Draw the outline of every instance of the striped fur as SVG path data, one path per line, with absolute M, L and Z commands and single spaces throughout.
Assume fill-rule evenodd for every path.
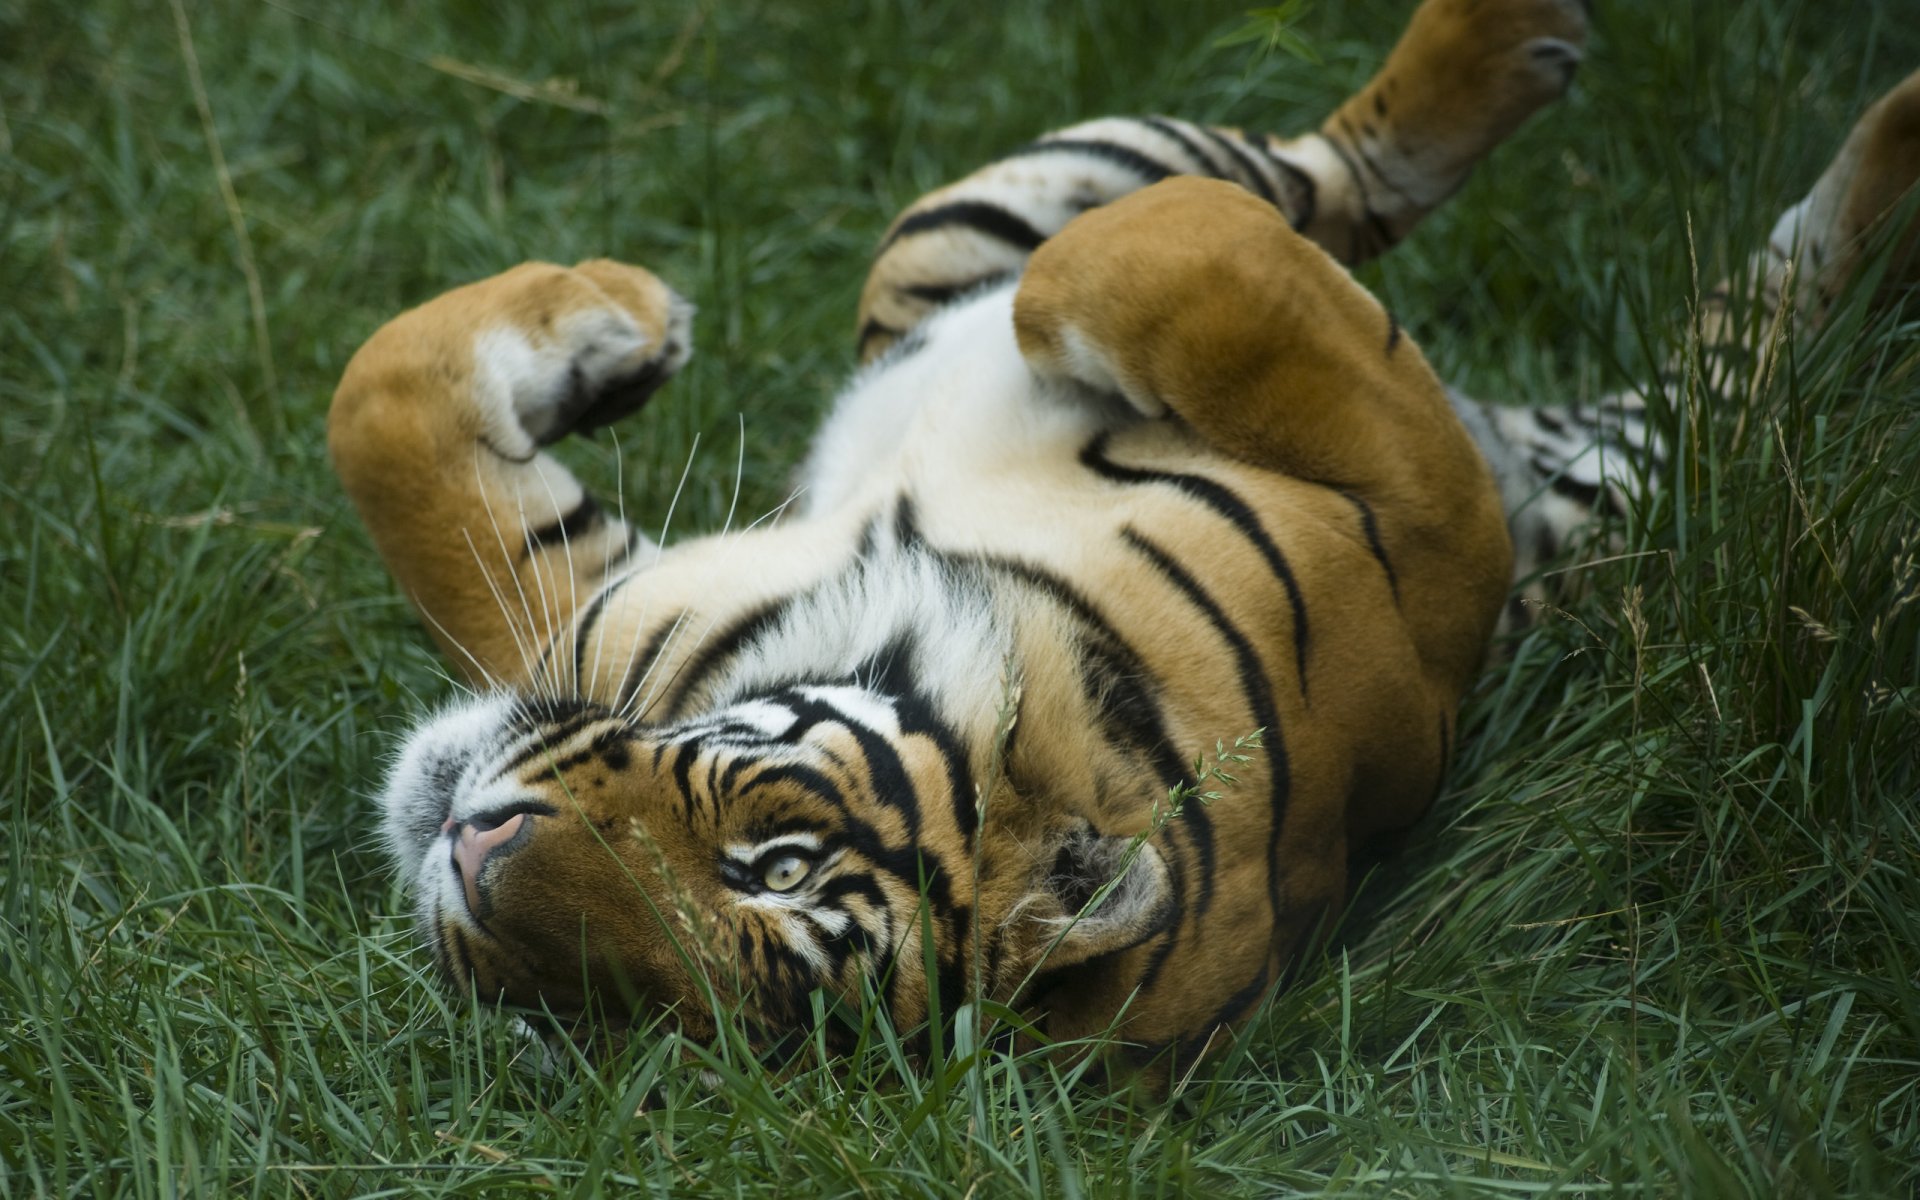
M 1454 753 L 1456 712 L 1505 602 L 1515 558 L 1529 571 L 1601 512 L 1642 497 L 1664 454 L 1637 397 L 1521 410 L 1485 407 L 1444 389 L 1396 322 L 1342 270 L 1402 237 L 1508 131 L 1564 87 L 1584 30 L 1578 5 L 1551 0 L 1426 0 L 1378 78 L 1307 138 L 1280 142 L 1163 119 L 1097 121 L 1054 134 L 909 208 L 886 237 L 862 307 L 864 365 L 833 404 L 784 519 L 661 549 L 595 499 L 543 447 L 641 407 L 687 356 L 689 308 L 646 271 L 609 262 L 523 266 L 400 315 L 357 353 L 336 396 L 329 431 L 336 466 L 391 569 L 477 692 L 409 733 L 381 795 L 384 834 L 440 970 L 452 981 L 523 1006 L 619 1019 L 671 1009 L 698 1036 L 726 1009 L 772 1047 L 809 1025 L 816 989 L 854 1005 L 874 996 L 908 1025 L 980 996 L 1023 1007 L 1049 1038 L 1117 1030 L 1142 1059 L 1189 1060 L 1250 1015 L 1341 910 L 1349 853 L 1420 818 Z M 1230 741 L 1242 746 L 1223 782 L 1204 763 Z M 1849 172 L 1880 179 L 1878 152 L 1855 154 Z M 1169 807 L 1202 782 L 1218 796 Z M 1810 231 L 1848 248 L 1857 232 Z

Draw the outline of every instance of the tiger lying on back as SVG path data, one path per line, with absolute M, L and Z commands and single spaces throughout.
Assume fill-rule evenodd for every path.
M 1050 1038 L 1114 1031 L 1141 1054 L 1194 1054 L 1252 1013 L 1342 907 L 1350 851 L 1418 819 L 1444 779 L 1459 705 L 1507 600 L 1515 562 L 1553 554 L 1598 505 L 1629 504 L 1659 453 L 1631 396 L 1595 408 L 1486 409 L 1448 394 L 1392 318 L 1342 269 L 1385 250 L 1458 186 L 1480 156 L 1567 85 L 1584 45 L 1584 12 L 1569 0 L 1427 0 L 1378 77 L 1313 134 L 1284 142 L 1162 119 L 1097 121 L 1048 137 L 911 207 L 889 231 L 861 304 L 862 369 L 837 401 L 804 466 L 797 513 L 779 524 L 660 549 L 594 501 L 543 446 L 632 414 L 687 360 L 689 309 L 650 273 L 610 262 L 522 266 L 396 317 L 353 358 L 330 414 L 335 464 L 393 574 L 480 692 L 413 730 L 384 789 L 385 833 L 443 975 L 520 1006 L 625 1018 L 673 1007 L 683 1030 L 710 1035 L 718 1002 L 770 1040 L 809 1021 L 811 991 L 881 996 L 904 1026 L 977 993 L 1020 1006 Z M 1920 169 L 1920 75 L 1871 111 L 1811 197 L 1783 218 L 1778 259 L 1831 275 Z M 1155 819 L 1210 746 L 1259 731 L 1219 801 Z

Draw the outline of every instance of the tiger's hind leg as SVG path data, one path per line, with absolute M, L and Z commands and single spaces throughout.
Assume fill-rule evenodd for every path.
M 966 293 L 1019 275 L 1032 251 L 1079 215 L 1170 176 L 1195 175 L 1236 183 L 1275 207 L 1296 228 L 1348 267 L 1388 250 L 1461 184 L 1477 163 L 1534 112 L 1564 93 L 1582 56 L 1587 20 L 1580 0 L 1424 0 L 1379 73 L 1314 132 L 1288 139 L 1160 117 L 1100 119 L 1050 133 L 996 163 L 920 198 L 900 214 L 885 235 L 861 298 L 857 335 L 862 362 L 876 358 L 927 316 Z
M 1316 133 L 1290 140 L 1266 139 L 1268 152 L 1319 180 L 1314 209 L 1294 226 L 1350 267 L 1389 250 L 1463 184 L 1475 166 L 1540 108 L 1564 95 L 1583 57 L 1589 7 L 1587 0 L 1428 0 L 1417 9 L 1399 42 L 1372 80 L 1328 117 Z
M 1778 352 L 1783 307 L 1806 325 L 1817 326 L 1837 299 L 1865 272 L 1878 272 L 1875 300 L 1920 280 L 1920 72 L 1915 72 L 1865 111 L 1806 197 L 1787 209 L 1746 268 L 1752 298 L 1724 283 L 1703 295 L 1698 314 L 1697 371 L 1706 390 L 1723 392 L 1741 377 L 1757 387 L 1769 376 L 1768 356 Z M 1665 473 L 1667 448 L 1648 421 L 1644 395 L 1630 389 L 1587 404 L 1504 406 L 1481 404 L 1452 392 L 1455 407 L 1493 468 L 1506 505 L 1522 589 L 1503 621 L 1510 628 L 1526 623 L 1527 611 L 1548 599 L 1537 570 L 1587 533 L 1597 515 L 1618 515 L 1648 492 Z M 1675 376 L 1690 369 L 1683 359 L 1670 368 Z

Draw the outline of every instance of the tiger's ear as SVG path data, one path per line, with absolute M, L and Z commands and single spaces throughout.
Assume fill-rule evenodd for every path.
M 1134 947 L 1171 926 L 1176 915 L 1168 869 L 1162 856 L 1151 844 L 1123 836 L 1102 836 L 1088 826 L 1070 833 L 1060 847 L 1045 886 L 1059 905 L 1060 915 L 1046 921 L 1053 931 L 1043 965 L 1050 970 L 1074 965 Z

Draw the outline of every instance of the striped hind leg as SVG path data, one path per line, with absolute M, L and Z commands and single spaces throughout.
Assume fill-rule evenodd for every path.
M 1697 363 L 1675 362 L 1675 375 L 1694 369 L 1706 390 L 1725 392 L 1743 380 L 1756 388 L 1769 376 L 1768 358 L 1780 349 L 1781 318 L 1790 313 L 1803 325 L 1816 327 L 1839 296 L 1864 272 L 1878 271 L 1876 300 L 1920 278 L 1920 72 L 1915 73 L 1869 107 L 1808 194 L 1785 211 L 1746 269 L 1758 302 L 1753 304 L 1726 283 L 1704 295 L 1698 313 Z M 1649 492 L 1666 471 L 1667 447 L 1647 419 L 1645 395 L 1630 389 L 1589 403 L 1513 407 L 1479 404 L 1456 392 L 1449 397 L 1495 472 L 1508 513 L 1521 589 L 1505 620 L 1509 626 L 1525 623 L 1525 612 L 1548 597 L 1536 572 L 1588 533 L 1596 516 L 1621 514 Z
M 1099 119 L 1054 132 L 907 207 L 886 233 L 863 293 L 857 326 L 861 360 L 874 359 L 926 316 L 961 295 L 1018 274 L 1030 253 L 1074 217 L 1172 175 L 1207 176 L 1236 183 L 1275 206 L 1293 227 L 1350 267 L 1387 250 L 1461 185 L 1475 164 L 1533 113 L 1565 92 L 1581 57 L 1587 24 L 1580 0 L 1423 0 L 1380 72 L 1314 132 L 1288 139 L 1160 117 Z

